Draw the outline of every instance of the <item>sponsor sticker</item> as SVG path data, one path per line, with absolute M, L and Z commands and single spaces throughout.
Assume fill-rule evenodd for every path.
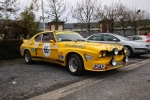
M 63 59 L 65 57 L 62 55 L 57 56 L 61 59 Z
M 66 43 L 65 47 L 76 48 L 86 49 L 84 48 L 87 46 L 83 45 L 79 45 L 71 44 L 73 45 L 67 44 Z
M 51 47 L 57 49 L 59 47 L 56 45 L 54 45 Z
M 34 52 L 35 52 L 35 49 L 34 48 L 30 48 L 31 51 Z

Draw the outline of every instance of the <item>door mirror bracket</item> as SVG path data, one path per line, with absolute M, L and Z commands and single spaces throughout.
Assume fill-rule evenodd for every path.
M 55 42 L 52 40 L 50 40 L 50 43 L 53 43 L 55 46 Z

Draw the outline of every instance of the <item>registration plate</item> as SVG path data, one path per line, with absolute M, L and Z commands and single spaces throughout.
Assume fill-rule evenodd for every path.
M 123 65 L 123 62 L 117 62 L 117 65 L 115 66 L 119 66 Z

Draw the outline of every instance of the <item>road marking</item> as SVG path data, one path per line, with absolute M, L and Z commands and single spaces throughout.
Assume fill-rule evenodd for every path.
M 53 91 L 37 96 L 29 99 L 27 100 L 58 100 L 58 99 L 66 96 L 76 92 L 89 86 L 93 85 L 102 81 L 105 79 L 106 79 L 116 76 L 116 75 L 124 72 L 127 71 L 131 70 L 146 64 L 149 63 L 150 63 L 150 59 L 145 60 L 140 62 L 138 62 L 134 64 L 128 65 L 119 69 L 120 70 L 122 71 L 119 73 L 113 74 L 115 75 L 110 76 L 100 79 L 98 79 L 98 76 L 87 79 L 84 80 L 73 84 L 67 86 Z

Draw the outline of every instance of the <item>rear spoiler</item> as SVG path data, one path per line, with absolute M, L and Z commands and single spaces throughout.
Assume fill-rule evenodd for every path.
M 28 42 L 28 40 L 26 39 L 24 39 L 23 42 L 24 43 Z

